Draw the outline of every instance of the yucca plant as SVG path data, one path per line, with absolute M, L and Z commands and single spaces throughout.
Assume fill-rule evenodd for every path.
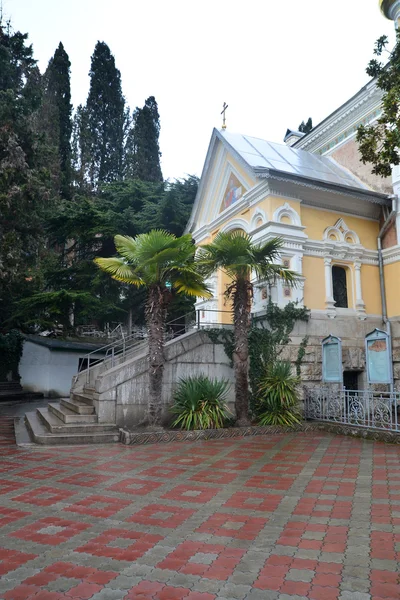
M 207 429 L 213 429 L 222 428 L 227 420 L 231 415 L 226 403 L 226 396 L 229 386 L 229 382 L 224 380 L 211 379 L 204 375 L 200 375 L 180 380 L 176 391 L 174 395 L 174 403 L 170 410 L 176 417 L 173 423 L 173 427 L 179 427 L 186 430 Z
M 292 374 L 291 363 L 287 361 L 278 361 L 269 366 L 265 375 L 261 380 L 259 387 L 259 424 L 263 426 L 272 425 L 291 427 L 301 423 L 301 414 L 299 409 L 298 386 L 301 379 L 297 376 Z

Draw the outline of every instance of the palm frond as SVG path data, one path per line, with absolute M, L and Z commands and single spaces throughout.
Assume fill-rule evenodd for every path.
M 110 274 L 113 279 L 140 287 L 140 286 L 145 285 L 143 279 L 135 272 L 131 266 L 127 264 L 123 258 L 115 257 L 110 258 L 95 258 L 94 261 L 102 270 Z

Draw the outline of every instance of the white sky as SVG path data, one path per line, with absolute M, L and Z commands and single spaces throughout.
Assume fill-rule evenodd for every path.
M 164 178 L 180 177 L 190 173 L 200 175 L 213 126 L 221 127 L 220 112 L 224 101 L 228 102 L 227 121 L 228 129 L 281 143 L 288 127 L 296 128 L 302 120 L 312 116 L 315 125 L 342 104 L 368 81 L 365 68 L 371 56 L 375 39 L 386 33 L 394 42 L 394 24 L 380 14 L 376 0 L 164 0 L 3 0 L 3 14 L 12 19 L 14 29 L 27 32 L 42 72 L 61 40 L 71 60 L 72 92 L 74 106 L 85 102 L 89 85 L 90 58 L 97 40 L 105 41 L 110 47 L 122 76 L 123 92 L 130 107 L 142 106 L 147 96 L 154 95 L 158 103 L 161 119 L 160 145 Z

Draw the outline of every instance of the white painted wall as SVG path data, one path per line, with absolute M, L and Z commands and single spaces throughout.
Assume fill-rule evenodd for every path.
M 23 347 L 23 353 L 20 362 L 19 371 L 21 378 L 21 384 L 25 390 L 39 392 L 43 393 L 45 397 L 69 397 L 72 380 L 72 378 L 78 371 L 79 359 L 85 357 L 88 352 L 73 352 L 66 350 L 53 350 L 47 347 L 29 341 L 25 341 Z

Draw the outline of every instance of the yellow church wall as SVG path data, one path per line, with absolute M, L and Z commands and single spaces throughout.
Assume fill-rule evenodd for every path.
M 264 211 L 266 215 L 268 220 L 272 220 L 273 215 L 275 211 L 286 203 L 292 208 L 300 215 L 300 202 L 293 200 L 289 200 L 285 198 L 274 196 L 269 196 L 264 199 L 258 202 L 251 210 L 251 218 L 252 218 L 256 210 L 260 209 Z
M 400 316 L 400 261 L 384 266 L 384 275 L 386 290 L 387 307 L 388 317 L 396 317 Z
M 229 284 L 231 280 L 226 273 L 221 270 L 218 273 L 218 282 L 217 286 L 218 292 L 218 310 L 221 311 L 218 317 L 218 323 L 228 324 L 232 322 L 232 316 L 230 312 L 231 310 L 231 302 L 227 301 L 224 295 Z
M 360 242 L 365 248 L 375 250 L 377 249 L 377 238 L 379 231 L 379 225 L 378 221 L 372 221 L 355 217 L 342 213 L 330 211 L 318 210 L 301 205 L 301 221 L 309 238 L 315 240 L 322 240 L 324 232 L 326 228 L 332 226 L 342 217 L 349 229 L 355 231 L 360 238 Z
M 318 309 L 323 310 L 325 307 L 325 288 L 324 259 L 316 257 L 304 256 L 303 259 L 303 276 L 305 277 L 304 296 L 304 304 L 310 309 Z
M 361 278 L 363 301 L 364 299 L 366 313 L 369 314 L 377 315 L 381 314 L 382 309 L 381 304 L 379 275 L 379 268 L 376 266 L 362 264 L 361 269 Z

